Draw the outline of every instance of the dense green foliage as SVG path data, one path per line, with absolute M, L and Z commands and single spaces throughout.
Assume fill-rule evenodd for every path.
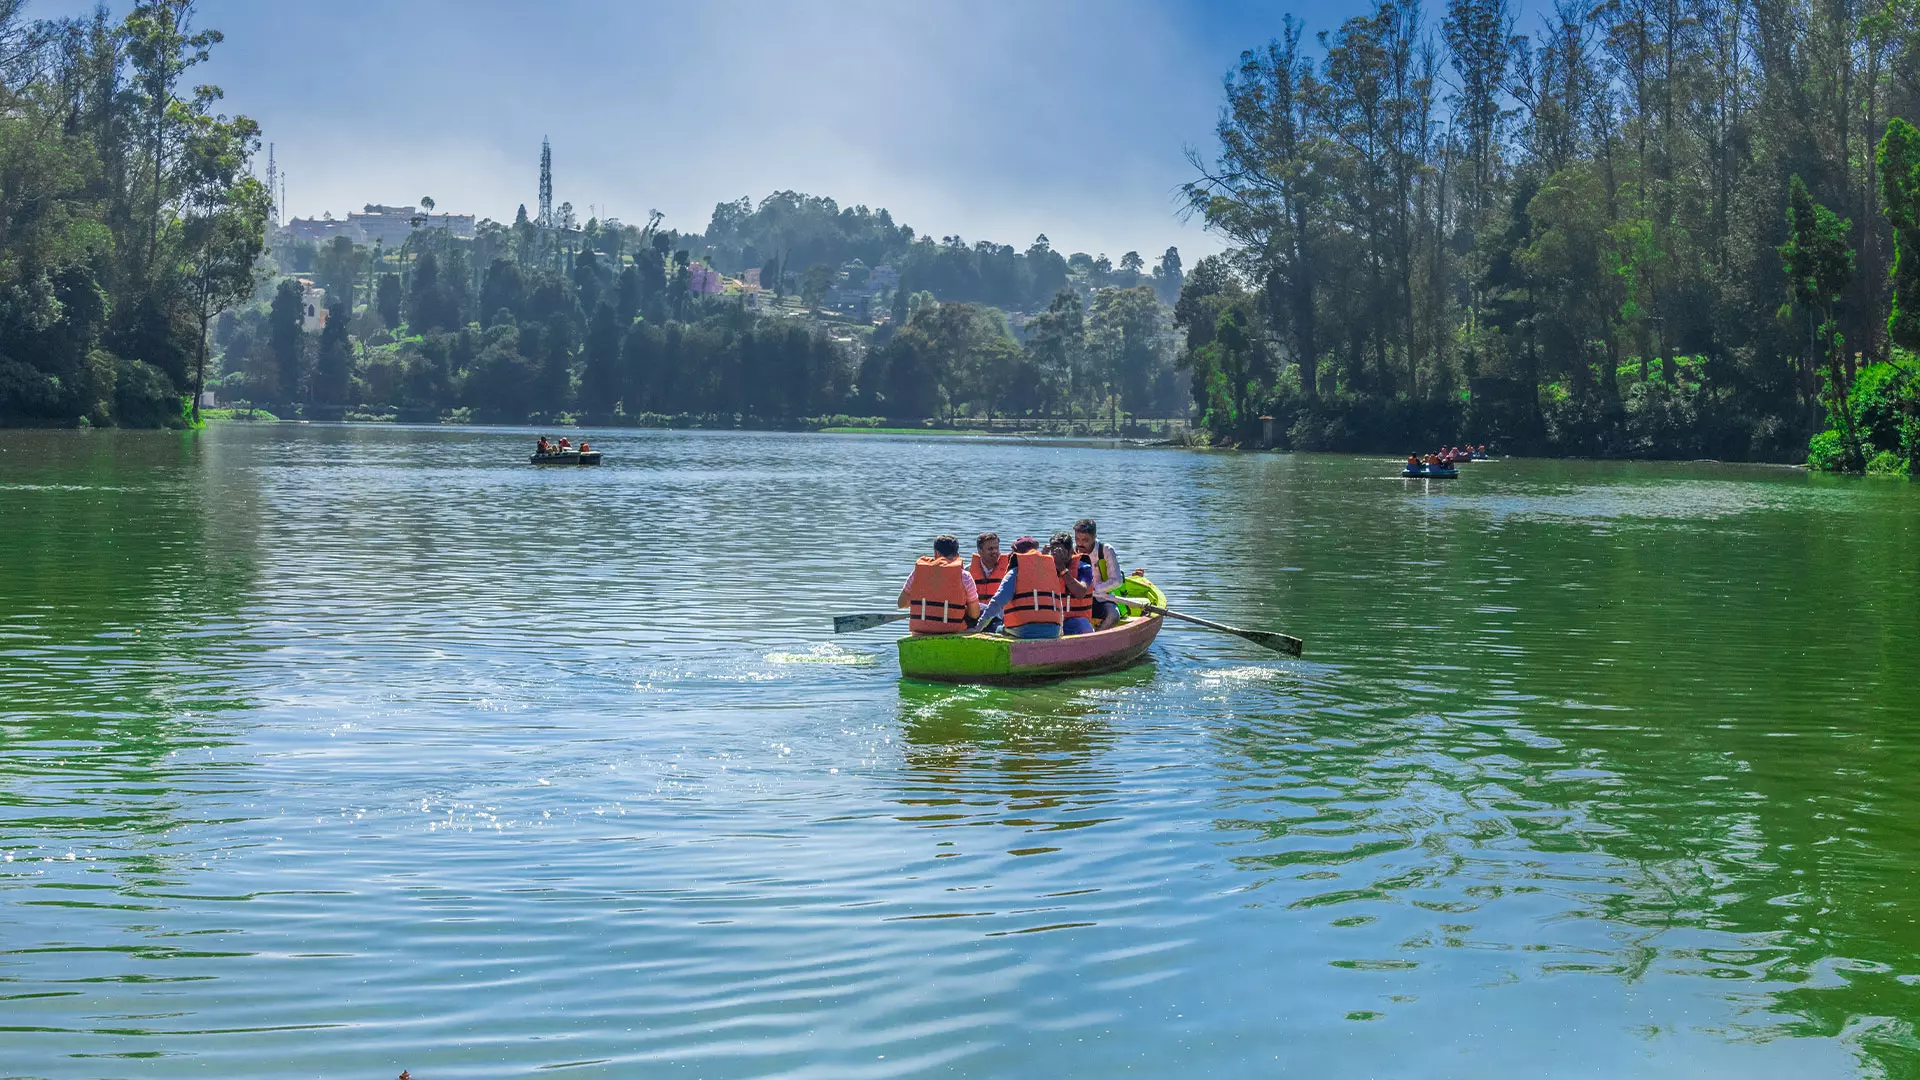
M 1509 0 L 1447 0 L 1435 41 L 1416 2 L 1388 0 L 1322 35 L 1310 56 L 1302 23 L 1288 18 L 1281 39 L 1245 55 L 1228 82 L 1217 155 L 1193 157 L 1192 208 L 1234 248 L 1194 268 L 1178 306 L 1192 397 L 1216 439 L 1254 441 L 1267 414 L 1290 446 L 1404 448 L 1467 439 L 1544 453 L 1794 459 L 1823 426 L 1835 431 L 1815 452 L 1856 469 L 1875 451 L 1908 449 L 1860 437 L 1851 386 L 1861 365 L 1897 362 L 1891 348 L 1920 336 L 1920 139 L 1904 120 L 1920 101 L 1920 23 L 1911 0 L 1835 6 L 1802 0 L 1630 0 L 1556 7 L 1522 35 Z M 1910 394 L 1908 378 L 1883 384 Z
M 302 332 L 302 285 L 288 277 L 267 300 L 228 314 L 214 334 L 224 372 L 215 385 L 224 398 L 258 404 L 284 416 L 446 418 L 515 422 L 573 419 L 603 424 L 681 422 L 776 425 L 847 415 L 917 421 L 934 416 L 1074 415 L 1117 423 L 1120 413 L 1178 412 L 1183 404 L 1173 367 L 1168 312 L 1151 285 L 1097 288 L 1066 274 L 1045 311 L 1018 322 L 997 308 L 896 288 L 886 295 L 877 328 L 865 313 L 821 312 L 822 282 L 802 308 L 750 289 L 712 297 L 692 292 L 693 249 L 712 259 L 703 237 L 609 222 L 548 229 L 524 219 L 509 228 L 485 221 L 472 241 L 420 229 L 397 251 L 368 251 L 343 236 L 318 249 L 282 246 L 274 259 L 304 272 L 330 296 L 329 319 L 320 333 Z M 1168 252 L 1161 277 L 1177 273 L 1178 253 Z
M 181 424 L 183 400 L 204 375 L 206 328 L 219 311 L 251 294 L 268 212 L 267 192 L 245 172 L 258 135 L 251 120 L 217 115 L 218 88 L 186 86 L 186 76 L 221 38 L 217 32 L 193 30 L 187 0 L 141 2 L 116 26 L 102 12 L 89 19 L 24 24 L 18 0 L 0 2 L 0 230 L 0 423 Z
M 904 292 L 928 291 L 943 301 L 978 303 L 1021 312 L 1044 308 L 1073 275 L 1091 289 L 1151 287 L 1167 305 L 1175 300 L 1182 281 L 1180 256 L 1169 247 L 1150 270 L 1139 252 L 1124 252 L 1117 267 L 1106 255 L 1060 254 L 1042 234 L 1023 251 L 984 239 L 970 245 L 957 236 L 916 236 L 913 227 L 895 223 L 889 211 L 857 206 L 842 209 L 833 199 L 781 190 L 754 204 L 747 198 L 718 204 L 704 235 L 692 238 L 718 269 L 729 273 L 761 267 L 763 283 L 772 288 L 815 268 L 837 268 L 853 262 L 867 268 L 889 265 L 898 271 Z

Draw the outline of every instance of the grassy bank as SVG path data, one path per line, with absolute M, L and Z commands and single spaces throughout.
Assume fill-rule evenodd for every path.
M 202 422 L 223 421 L 256 422 L 277 422 L 281 418 L 265 409 L 204 408 L 199 411 Z

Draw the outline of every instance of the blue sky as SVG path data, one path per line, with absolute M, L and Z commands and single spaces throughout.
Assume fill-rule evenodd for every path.
M 535 204 L 540 138 L 553 140 L 557 201 L 635 222 L 656 207 L 674 228 L 703 229 L 717 201 L 789 188 L 888 209 L 923 233 L 1025 245 L 1044 231 L 1059 249 L 1154 256 L 1172 243 L 1193 259 L 1219 245 L 1177 214 L 1187 145 L 1210 149 L 1223 77 L 1241 51 L 1277 35 L 1285 11 L 1301 13 L 1312 32 L 1331 28 L 1363 3 L 1293 4 L 1111 0 L 913 2 L 675 3 L 473 0 L 340 0 L 315 6 L 244 0 L 201 0 L 199 22 L 227 35 L 203 76 L 227 90 L 227 109 L 257 118 L 288 175 L 289 209 L 305 217 L 433 196 L 441 209 L 510 220 L 519 203 Z M 94 5 L 73 0 L 29 0 L 29 16 L 80 14 Z

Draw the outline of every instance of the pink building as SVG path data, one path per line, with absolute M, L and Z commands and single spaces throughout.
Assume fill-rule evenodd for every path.
M 693 294 L 717 295 L 722 292 L 724 279 L 717 271 L 696 262 L 689 265 L 690 279 L 689 288 Z

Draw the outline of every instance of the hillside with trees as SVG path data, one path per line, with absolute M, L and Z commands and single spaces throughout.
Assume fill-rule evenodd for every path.
M 483 221 L 471 240 L 421 228 L 394 251 L 363 247 L 340 235 L 324 246 L 278 244 L 272 259 L 288 272 L 271 297 L 223 316 L 213 334 L 222 370 L 217 392 L 282 416 L 790 427 L 849 417 L 908 422 L 1037 415 L 1116 426 L 1129 414 L 1180 415 L 1187 404 L 1174 364 L 1171 309 L 1160 297 L 1178 295 L 1178 252 L 1166 252 L 1158 275 L 1131 267 L 1093 276 L 1062 267 L 1040 312 L 1013 313 L 980 301 L 983 276 L 960 273 L 1011 249 L 989 244 L 937 243 L 901 228 L 891 246 L 866 250 L 884 268 L 894 256 L 907 264 L 897 284 L 876 290 L 858 278 L 864 264 L 847 233 L 765 249 L 845 263 L 812 262 L 807 271 L 765 270 L 768 288 L 701 294 L 694 275 L 741 264 L 764 240 L 735 246 L 661 229 L 658 217 L 641 226 L 595 220 L 567 230 L 564 206 L 550 228 L 521 212 L 511 227 Z M 301 334 L 303 280 L 325 290 L 332 307 L 319 335 Z M 791 200 L 832 209 L 832 200 L 777 193 L 762 208 Z M 863 210 L 822 215 L 828 221 L 888 220 Z M 1033 264 L 1022 254 L 1012 261 L 1016 278 Z
M 1812 445 L 1816 464 L 1891 470 L 1920 459 L 1914 349 L 1920 346 L 1920 235 L 1915 228 L 1920 156 L 1909 119 L 1920 104 L 1920 14 L 1911 0 L 1835 5 L 1795 0 L 1614 0 L 1594 5 L 1561 2 L 1522 29 L 1508 0 L 1449 0 L 1432 26 L 1417 4 L 1392 0 L 1315 36 L 1289 16 L 1278 39 L 1246 54 L 1229 78 L 1214 151 L 1193 155 L 1192 210 L 1234 247 L 1194 267 L 1177 306 L 1191 395 L 1216 440 L 1251 443 L 1271 416 L 1283 446 L 1407 450 L 1465 438 L 1541 454 L 1800 460 Z

